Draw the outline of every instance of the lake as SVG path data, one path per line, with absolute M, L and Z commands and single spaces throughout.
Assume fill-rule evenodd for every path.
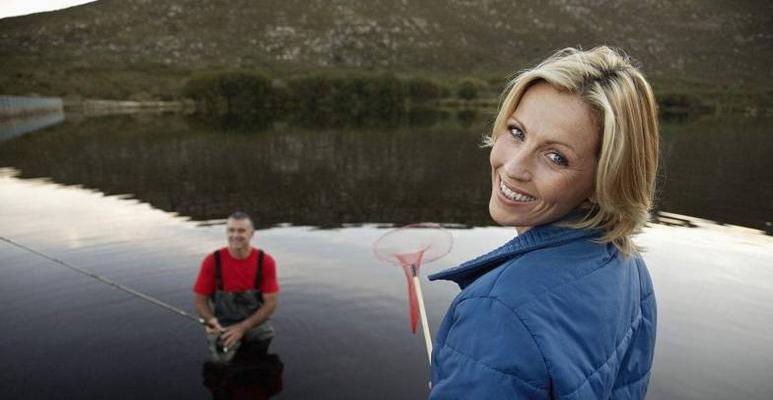
M 454 245 L 448 256 L 422 267 L 422 276 L 451 267 L 511 239 L 514 230 L 495 226 L 488 216 L 489 173 L 487 150 L 478 147 L 490 116 L 449 112 L 416 116 L 409 124 L 386 127 L 299 127 L 283 124 L 261 129 L 212 122 L 179 115 L 70 116 L 38 131 L 15 130 L 0 143 L 0 236 L 107 278 L 193 313 L 191 286 L 203 256 L 226 243 L 222 218 L 237 208 L 251 212 L 259 229 L 252 242 L 277 259 L 282 292 L 274 319 L 278 334 L 269 351 L 278 358 L 255 361 L 228 384 L 256 398 L 299 399 L 413 399 L 426 397 L 429 371 L 421 333 L 410 333 L 405 279 L 400 268 L 377 260 L 371 244 L 391 227 L 419 221 L 442 222 L 453 235 Z M 653 223 L 637 238 L 653 277 L 659 305 L 659 325 L 655 364 L 648 399 L 769 399 L 773 393 L 773 239 L 769 234 L 773 211 L 773 143 L 770 139 L 772 118 L 706 117 L 664 123 L 658 203 L 662 223 Z M 0 390 L 10 398 L 52 399 L 57 398 L 209 398 L 224 378 L 205 367 L 207 352 L 202 328 L 191 321 L 0 240 L 0 302 L 6 335 L 0 343 Z M 434 333 L 458 288 L 447 282 L 430 282 L 421 279 L 430 327 Z

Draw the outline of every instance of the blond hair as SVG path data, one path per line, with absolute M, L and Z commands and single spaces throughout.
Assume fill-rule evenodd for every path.
M 581 219 L 563 223 L 564 226 L 580 229 L 600 229 L 603 233 L 601 243 L 611 242 L 625 254 L 630 255 L 636 248 L 630 236 L 639 232 L 648 219 L 654 196 L 658 158 L 658 136 L 657 107 L 651 87 L 640 72 L 625 54 L 602 45 L 587 51 L 569 48 L 558 51 L 535 67 L 522 72 L 507 85 L 491 135 L 486 142 L 491 145 L 500 134 L 507 130 L 507 120 L 528 88 L 539 82 L 546 82 L 560 91 L 576 94 L 595 111 L 601 137 L 595 177 L 594 206 Z

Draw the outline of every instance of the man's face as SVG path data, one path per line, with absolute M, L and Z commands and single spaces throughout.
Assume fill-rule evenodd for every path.
M 238 220 L 229 218 L 227 221 L 226 230 L 229 248 L 233 251 L 239 251 L 248 249 L 250 245 L 250 241 L 254 233 L 254 229 L 250 220 L 246 219 L 242 219 Z

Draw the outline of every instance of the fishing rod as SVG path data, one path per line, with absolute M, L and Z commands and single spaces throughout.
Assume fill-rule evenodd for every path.
M 56 258 L 47 255 L 41 252 L 24 245 L 2 236 L 0 236 L 0 239 L 10 244 L 77 272 L 99 281 L 120 290 L 153 304 L 161 307 L 166 310 L 211 328 L 215 328 L 212 324 L 206 321 L 202 318 L 196 317 L 181 309 L 133 289 L 113 281 L 107 278 L 87 270 L 78 267 Z

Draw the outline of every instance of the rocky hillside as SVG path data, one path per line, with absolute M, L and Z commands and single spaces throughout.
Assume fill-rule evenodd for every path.
M 725 85 L 733 88 L 758 87 L 773 89 L 773 3 L 766 0 L 519 0 L 384 0 L 380 1 L 322 0 L 103 0 L 69 9 L 0 20 L 0 92 L 26 90 L 64 94 L 60 83 L 80 73 L 83 87 L 96 84 L 87 78 L 92 73 L 104 80 L 147 78 L 146 82 L 210 67 L 257 67 L 276 74 L 312 69 L 336 68 L 382 70 L 449 77 L 478 76 L 487 78 L 503 76 L 541 59 L 555 49 L 567 46 L 591 47 L 603 43 L 622 47 L 642 63 L 647 74 L 657 81 L 684 85 Z

